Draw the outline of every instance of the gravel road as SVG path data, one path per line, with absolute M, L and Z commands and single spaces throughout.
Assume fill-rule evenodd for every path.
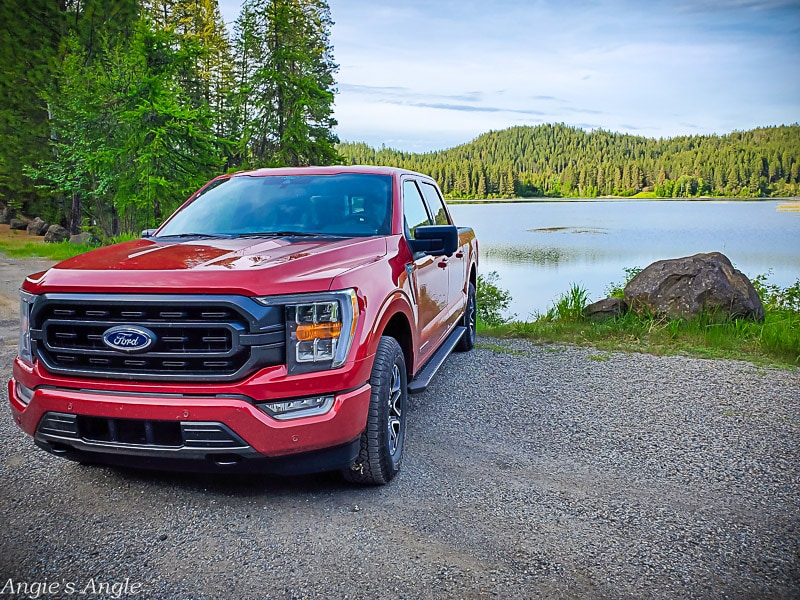
M 800 587 L 800 374 L 734 362 L 616 353 L 484 338 L 472 353 L 452 355 L 426 393 L 413 397 L 403 472 L 387 487 L 354 489 L 331 474 L 298 478 L 234 478 L 190 476 L 82 466 L 46 454 L 15 426 L 6 407 L 0 417 L 0 597 L 19 598 L 558 598 L 799 598 Z M 0 375 L 7 380 L 16 347 L 15 290 L 23 272 L 36 270 L 30 262 L 0 258 L 0 293 L 8 298 L 0 302 Z

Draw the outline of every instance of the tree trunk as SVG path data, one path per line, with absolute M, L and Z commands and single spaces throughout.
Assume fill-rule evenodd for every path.
M 70 213 L 69 226 L 68 228 L 71 234 L 75 235 L 81 233 L 82 209 L 82 195 L 79 191 L 72 194 L 72 204 Z

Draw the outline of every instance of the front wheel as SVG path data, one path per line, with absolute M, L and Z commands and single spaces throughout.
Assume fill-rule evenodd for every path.
M 407 384 L 407 376 L 404 357 L 401 347 L 395 339 L 390 337 L 382 337 L 379 343 L 370 378 L 370 384 L 372 388 L 366 427 L 361 436 L 359 454 L 353 465 L 342 471 L 344 478 L 350 482 L 375 485 L 383 485 L 389 482 L 399 471 L 402 461 L 408 403 Z
M 456 350 L 462 352 L 466 352 L 473 349 L 476 339 L 477 310 L 476 295 L 476 287 L 471 283 L 469 283 L 467 302 L 461 325 L 467 329 L 456 346 Z

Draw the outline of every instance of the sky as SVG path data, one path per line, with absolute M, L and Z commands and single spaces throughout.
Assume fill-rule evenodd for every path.
M 409 152 L 427 152 L 464 144 L 484 133 L 514 126 L 564 123 L 590 131 L 600 129 L 658 138 L 698 134 L 725 134 L 733 131 L 800 122 L 800 0 L 328 0 L 334 24 L 331 31 L 334 59 L 339 65 L 335 106 L 336 133 L 342 141 L 361 141 L 379 149 L 381 145 Z M 218 0 L 225 20 L 231 28 L 241 6 L 241 0 Z

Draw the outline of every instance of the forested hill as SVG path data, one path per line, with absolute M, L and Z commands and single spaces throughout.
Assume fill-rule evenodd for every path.
M 429 174 L 437 180 L 446 196 L 453 198 L 471 197 L 560 196 L 594 197 L 608 195 L 631 196 L 640 192 L 650 192 L 657 197 L 740 196 L 791 196 L 800 194 L 800 125 L 770 127 L 721 135 L 684 136 L 666 139 L 654 139 L 599 130 L 590 132 L 560 124 L 531 127 L 516 127 L 484 134 L 469 143 L 445 150 L 421 154 L 407 153 L 385 148 L 376 150 L 363 143 L 343 143 L 338 146 L 338 151 L 352 163 L 398 166 Z

